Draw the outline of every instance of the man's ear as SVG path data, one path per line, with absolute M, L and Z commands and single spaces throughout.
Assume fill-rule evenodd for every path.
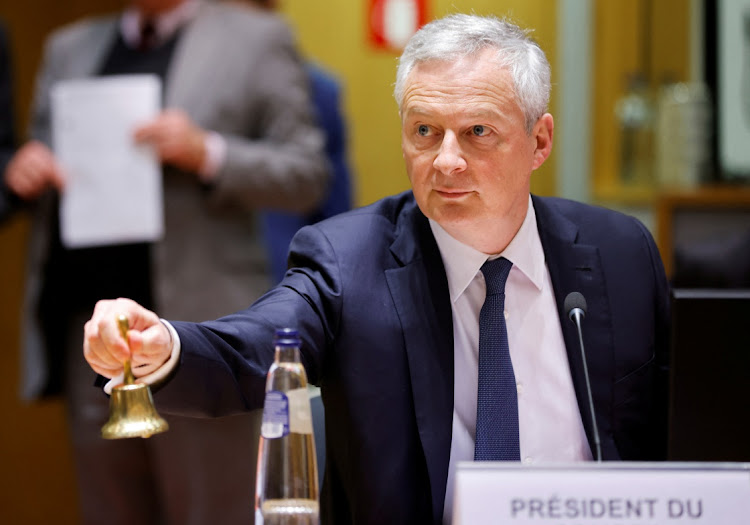
M 554 126 L 554 120 L 551 114 L 545 113 L 535 124 L 531 134 L 536 142 L 536 147 L 534 153 L 534 159 L 532 169 L 535 170 L 543 164 L 550 154 L 552 149 Z

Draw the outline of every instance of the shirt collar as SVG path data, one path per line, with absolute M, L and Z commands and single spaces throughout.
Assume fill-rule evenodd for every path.
M 451 300 L 453 303 L 461 296 L 480 270 L 485 261 L 502 256 L 510 260 L 517 269 L 521 271 L 538 290 L 542 290 L 545 268 L 545 258 L 537 227 L 537 223 L 532 200 L 529 195 L 529 203 L 526 216 L 519 230 L 505 249 L 500 254 L 488 255 L 460 242 L 448 234 L 438 223 L 430 218 L 429 222 L 434 236 L 438 245 L 446 272 Z
M 170 10 L 163 13 L 156 17 L 154 21 L 157 37 L 159 42 L 163 42 L 169 39 L 181 28 L 194 19 L 200 6 L 200 0 L 186 0 Z M 131 47 L 137 47 L 140 39 L 140 31 L 142 15 L 136 8 L 131 6 L 124 11 L 120 21 L 120 30 L 123 38 L 126 44 Z

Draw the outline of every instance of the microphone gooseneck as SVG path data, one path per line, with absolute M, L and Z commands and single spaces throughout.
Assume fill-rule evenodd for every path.
M 572 322 L 576 325 L 582 358 L 585 381 L 592 424 L 592 428 L 596 454 L 596 461 L 601 463 L 601 448 L 600 437 L 597 424 L 592 392 L 588 371 L 587 362 L 583 341 L 581 323 L 585 316 L 587 308 L 586 301 L 583 295 L 578 292 L 571 292 L 566 297 L 564 303 L 564 308 Z

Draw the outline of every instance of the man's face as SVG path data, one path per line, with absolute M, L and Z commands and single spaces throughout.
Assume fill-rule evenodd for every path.
M 499 229 L 498 224 L 510 223 L 519 227 L 527 211 L 531 172 L 544 162 L 551 146 L 552 118 L 545 114 L 530 135 L 526 133 L 524 116 L 516 101 L 512 78 L 508 71 L 499 67 L 491 57 L 496 51 L 489 49 L 454 63 L 438 61 L 425 62 L 417 65 L 408 77 L 401 110 L 403 156 L 416 200 L 423 213 L 437 222 L 456 239 L 477 247 L 476 239 Z M 542 144 L 546 149 L 540 149 L 539 132 L 549 132 L 549 144 Z

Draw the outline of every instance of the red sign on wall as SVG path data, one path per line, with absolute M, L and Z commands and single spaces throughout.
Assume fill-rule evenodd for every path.
M 403 48 L 408 40 L 421 26 L 427 22 L 427 0 L 368 0 L 369 4 L 368 11 L 368 33 L 370 42 L 377 48 L 388 49 L 399 51 Z

